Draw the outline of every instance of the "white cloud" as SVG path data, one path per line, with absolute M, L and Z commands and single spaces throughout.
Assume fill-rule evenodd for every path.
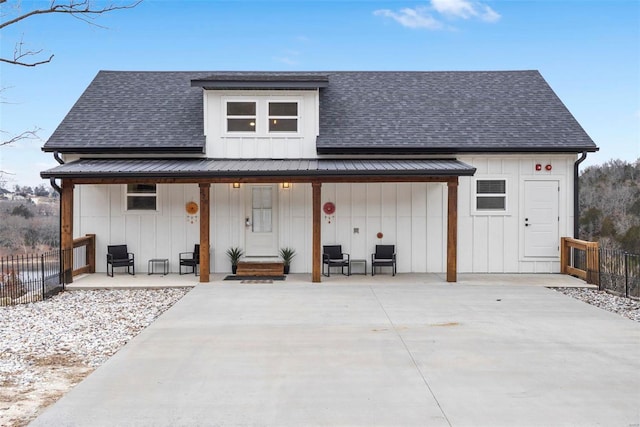
M 501 16 L 500 14 L 496 12 L 488 6 L 484 5 L 482 5 L 483 11 L 484 12 L 480 14 L 480 17 L 483 21 L 492 23 L 497 21 L 500 20 Z
M 431 0 L 431 4 L 434 9 L 438 12 L 444 15 L 465 18 L 463 19 L 467 19 L 475 14 L 474 8 L 468 1 L 462 0 Z
M 479 2 L 464 0 L 431 0 L 431 6 L 438 12 L 448 17 L 465 19 L 478 18 L 486 22 L 497 22 L 501 17 L 500 15 L 488 6 Z
M 442 23 L 437 20 L 430 15 L 426 7 L 418 7 L 414 9 L 404 8 L 397 12 L 392 11 L 387 9 L 375 10 L 373 15 L 391 18 L 399 23 L 403 26 L 410 28 L 417 29 L 421 28 L 433 30 L 441 29 L 443 27 Z
M 438 19 L 433 16 L 433 12 L 437 13 L 449 19 L 470 19 L 474 18 L 490 23 L 497 22 L 501 17 L 501 15 L 486 5 L 479 2 L 467 0 L 430 0 L 430 7 L 404 8 L 398 11 L 394 11 L 387 9 L 382 9 L 374 11 L 374 15 L 393 19 L 404 27 L 415 29 L 420 29 L 437 30 L 444 29 L 445 25 Z

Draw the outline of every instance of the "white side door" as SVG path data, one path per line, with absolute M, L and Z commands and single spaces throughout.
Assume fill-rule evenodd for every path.
M 277 226 L 277 187 L 270 184 L 268 185 L 249 185 L 246 193 L 245 214 L 245 252 L 246 256 L 262 256 L 269 257 L 278 255 Z
M 524 206 L 524 257 L 559 257 L 559 181 L 551 180 L 526 180 L 524 184 L 525 197 Z

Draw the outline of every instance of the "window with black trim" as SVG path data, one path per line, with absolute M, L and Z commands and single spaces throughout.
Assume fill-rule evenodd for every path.
M 507 181 L 504 179 L 477 179 L 475 182 L 475 209 L 477 213 L 490 212 L 505 212 L 507 208 Z
M 157 191 L 156 184 L 127 184 L 126 193 L 126 211 L 137 211 L 141 210 L 150 211 L 157 211 Z

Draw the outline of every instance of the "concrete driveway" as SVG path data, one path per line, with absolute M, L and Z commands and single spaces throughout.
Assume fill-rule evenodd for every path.
M 323 426 L 640 426 L 640 325 L 548 289 L 535 286 L 412 284 L 388 278 L 387 283 L 324 285 L 286 283 L 262 284 L 223 283 L 199 285 L 107 362 L 34 421 L 31 426 Z

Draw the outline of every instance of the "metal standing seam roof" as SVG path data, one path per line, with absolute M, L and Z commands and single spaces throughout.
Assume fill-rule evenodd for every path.
M 203 159 L 81 159 L 58 166 L 40 173 L 42 178 L 70 179 L 75 178 L 225 178 L 296 176 L 312 178 L 316 177 L 365 176 L 472 176 L 476 169 L 469 165 L 454 159 L 394 160 L 340 159 Z

